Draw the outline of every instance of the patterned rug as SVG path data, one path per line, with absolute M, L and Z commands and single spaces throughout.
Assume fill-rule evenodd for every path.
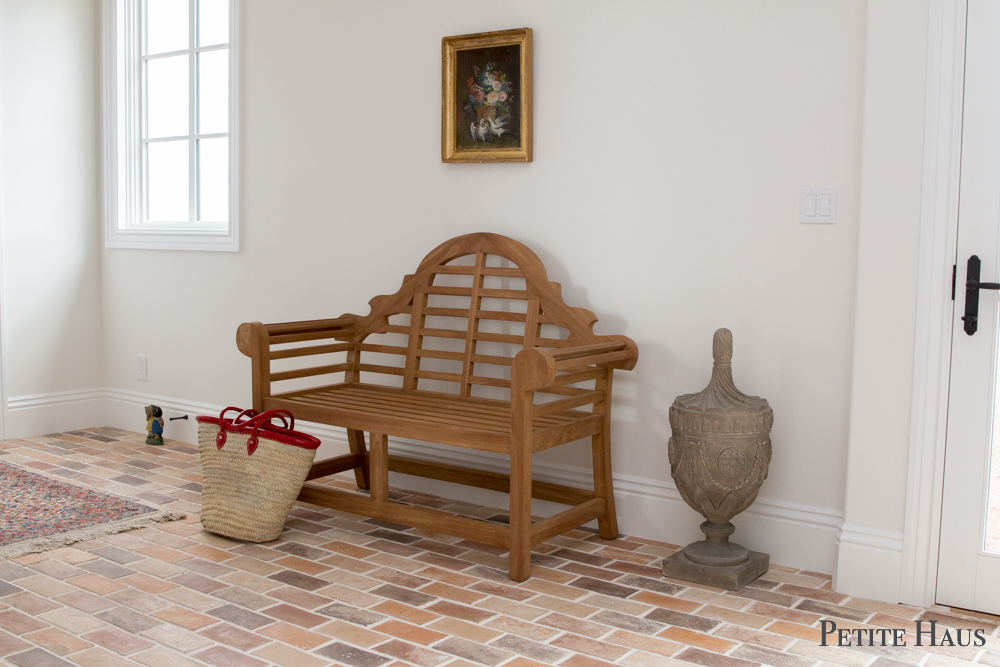
M 0 462 L 0 561 L 69 545 L 78 542 L 154 524 L 183 518 L 183 514 L 163 511 L 125 499 L 42 476 L 11 464 Z

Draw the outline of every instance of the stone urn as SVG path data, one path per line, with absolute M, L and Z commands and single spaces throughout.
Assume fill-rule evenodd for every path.
M 771 455 L 770 431 L 774 414 L 765 399 L 744 394 L 735 387 L 732 376 L 732 333 L 723 327 L 715 332 L 713 343 L 714 366 L 710 382 L 703 392 L 678 396 L 668 413 L 672 431 L 668 451 L 672 477 L 682 498 L 707 520 L 700 526 L 707 539 L 691 544 L 663 561 L 663 575 L 737 591 L 768 570 L 769 555 L 753 552 L 728 540 L 735 529 L 730 520 L 753 503 L 767 474 Z

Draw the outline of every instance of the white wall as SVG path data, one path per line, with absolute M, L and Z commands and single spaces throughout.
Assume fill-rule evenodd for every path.
M 367 312 L 368 298 L 394 290 L 428 250 L 451 236 L 484 229 L 515 237 L 539 252 L 570 304 L 588 307 L 599 315 L 598 333 L 626 333 L 640 344 L 639 366 L 616 381 L 614 466 L 623 531 L 683 543 L 696 538 L 699 518 L 680 501 L 669 477 L 667 408 L 677 394 L 700 390 L 709 379 L 711 335 L 721 325 L 735 332 L 735 378 L 742 390 L 768 397 L 775 411 L 773 464 L 757 505 L 737 519 L 736 539 L 786 565 L 833 572 L 837 529 L 845 517 L 858 529 L 894 534 L 901 526 L 905 464 L 874 477 L 864 466 L 869 451 L 884 470 L 906 446 L 912 339 L 883 340 L 878 308 L 866 291 L 890 274 L 900 292 L 894 315 L 901 330 L 910 327 L 917 221 L 910 208 L 888 209 L 893 196 L 911 197 L 919 170 L 927 1 L 609 2 L 559 0 L 502 2 L 485 15 L 458 1 L 245 0 L 242 68 L 242 250 L 239 254 L 101 249 L 96 261 L 95 81 L 97 2 L 1 0 L 4 62 L 19 57 L 14 82 L 45 80 L 21 62 L 31 46 L 57 39 L 51 67 L 79 74 L 60 96 L 80 149 L 57 158 L 76 161 L 62 178 L 17 176 L 21 197 L 9 197 L 12 165 L 34 164 L 37 151 L 10 152 L 12 81 L 5 73 L 3 189 L 7 291 L 8 387 L 29 434 L 98 422 L 141 429 L 141 404 L 154 399 L 173 412 L 195 413 L 249 401 L 250 363 L 235 350 L 235 329 L 243 320 L 280 321 Z M 444 165 L 439 160 L 440 37 L 523 25 L 535 29 L 535 163 L 499 165 Z M 28 234 L 26 211 L 58 206 L 64 183 L 81 194 L 50 218 L 75 221 L 63 256 Z M 535 458 L 542 477 L 582 484 L 590 459 L 583 444 L 548 451 Z M 839 188 L 837 225 L 801 225 L 797 218 L 802 186 Z M 28 97 L 12 111 L 24 123 L 42 123 L 48 100 Z M 7 35 L 12 10 L 27 27 L 48 8 L 62 13 L 36 30 Z M 46 285 L 60 296 L 53 308 L 33 310 Z M 149 355 L 149 381 L 135 380 L 135 355 Z M 174 436 L 192 438 L 192 423 L 170 423 Z M 867 406 L 889 394 L 884 420 Z M 342 445 L 332 430 L 321 430 L 331 449 Z
M 773 466 L 760 497 L 776 511 L 794 506 L 835 521 L 843 506 L 852 331 L 863 73 L 864 3 L 836 1 L 812 3 L 644 2 L 507 2 L 479 18 L 462 2 L 246 2 L 243 11 L 243 253 L 231 254 L 104 250 L 106 384 L 119 389 L 216 404 L 249 403 L 249 363 L 235 350 L 234 331 L 242 320 L 280 321 L 366 312 L 369 297 L 393 291 L 428 250 L 453 235 L 485 229 L 521 239 L 540 254 L 570 303 L 590 308 L 600 316 L 599 333 L 626 332 L 640 344 L 640 363 L 617 384 L 615 469 L 621 476 L 669 490 L 667 407 L 677 394 L 701 390 L 709 377 L 712 332 L 725 325 L 736 335 L 735 377 L 743 390 L 768 397 L 775 411 Z M 524 165 L 450 165 L 439 162 L 440 37 L 522 25 L 535 29 L 535 163 Z M 682 542 L 695 537 L 696 515 L 676 502 L 675 515 L 622 517 L 627 529 Z M 803 226 L 797 221 L 801 186 L 839 187 L 839 221 L 833 226 Z M 545 452 L 539 460 L 589 466 L 584 446 Z M 149 355 L 149 382 L 135 380 L 134 359 L 139 353 Z M 826 525 L 827 553 L 814 567 L 832 568 L 832 532 Z M 761 549 L 768 545 L 747 530 L 736 536 Z M 154 321 L 140 315 L 149 302 L 157 304 Z
M 922 191 L 928 19 L 928 3 L 909 0 L 868 0 L 867 39 L 856 310 L 845 514 L 835 580 L 837 590 L 897 602 L 899 592 L 909 444 L 917 305 L 916 301 Z
M 97 387 L 102 377 L 100 266 L 98 215 L 98 110 L 97 2 L 77 0 L 0 0 L 0 217 L 3 229 L 3 300 L 5 364 L 2 370 L 12 409 L 5 426 L 8 438 L 83 426 L 79 420 L 89 417 L 80 404 L 41 414 L 16 408 L 38 402 L 38 395 Z

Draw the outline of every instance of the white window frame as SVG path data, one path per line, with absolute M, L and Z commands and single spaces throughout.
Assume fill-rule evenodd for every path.
M 141 83 L 139 75 L 141 66 L 140 11 L 142 0 L 104 0 L 103 9 L 104 208 L 106 248 L 123 248 L 224 251 L 239 252 L 239 45 L 240 41 L 239 0 L 229 2 L 229 195 L 229 220 L 224 224 L 206 222 L 160 223 L 144 222 L 141 213 L 142 172 L 141 168 L 142 144 L 140 115 Z

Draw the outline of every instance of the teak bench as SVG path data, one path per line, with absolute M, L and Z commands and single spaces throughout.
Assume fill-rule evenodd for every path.
M 395 294 L 372 298 L 370 315 L 280 324 L 243 323 L 237 333 L 238 349 L 252 359 L 253 407 L 258 410 L 287 409 L 298 418 L 346 428 L 351 453 L 313 464 L 308 480 L 354 469 L 358 487 L 371 489 L 369 497 L 306 482 L 298 500 L 510 549 L 509 577 L 519 582 L 529 578 L 531 546 L 596 518 L 603 538 L 613 539 L 618 533 L 612 484 L 610 418 L 613 368 L 632 369 L 637 361 L 637 345 L 625 336 L 597 336 L 592 330 L 597 318 L 591 311 L 564 305 L 559 284 L 549 281 L 540 259 L 523 244 L 497 234 L 479 233 L 453 238 L 431 252 Z M 510 527 L 389 501 L 387 472 L 391 471 L 491 489 L 510 493 Z M 590 436 L 592 438 L 594 491 L 532 480 L 532 453 Z M 389 435 L 510 455 L 510 476 L 388 454 L 387 439 Z M 532 523 L 531 497 L 573 506 L 558 514 Z M 343 381 L 314 387 L 316 377 L 343 373 Z M 370 454 L 366 449 L 364 431 L 370 432 Z M 280 393 L 274 393 L 274 383 L 286 383 Z

